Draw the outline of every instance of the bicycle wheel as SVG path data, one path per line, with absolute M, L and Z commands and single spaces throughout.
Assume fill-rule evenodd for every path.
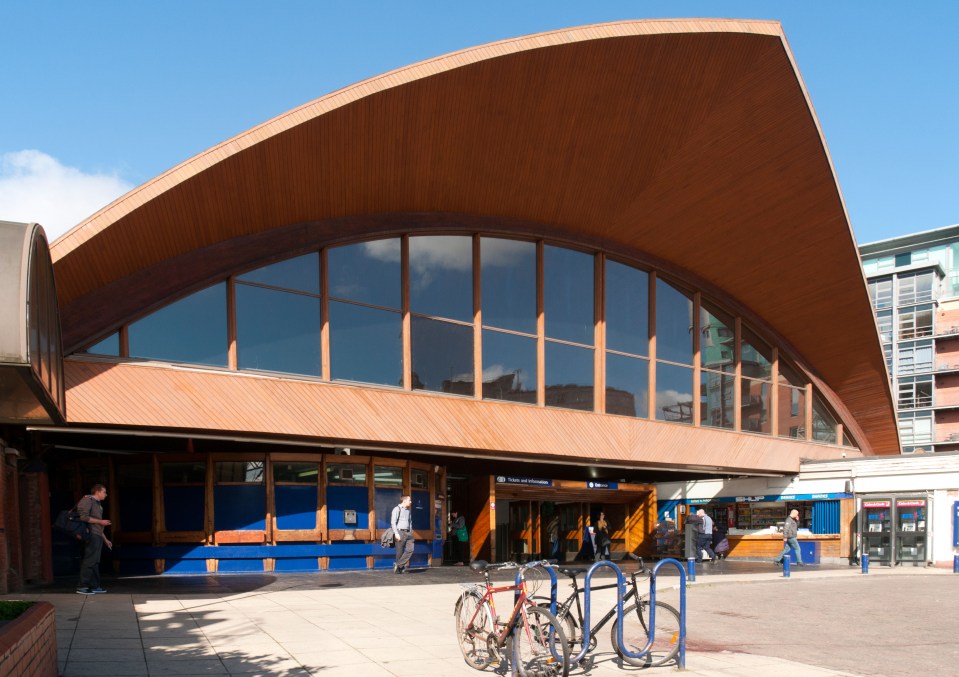
M 576 644 L 581 643 L 582 637 L 579 621 L 572 609 L 564 604 L 557 603 L 555 616 L 560 623 L 567 641 L 571 648 Z M 548 610 L 550 606 L 550 599 L 545 597 L 536 597 L 531 600 L 538 606 Z M 595 638 L 591 638 L 591 645 L 595 645 Z
M 639 667 L 647 667 L 661 665 L 673 659 L 679 651 L 680 618 L 678 612 L 672 606 L 656 601 L 655 633 L 654 640 L 649 652 L 640 658 L 632 658 L 623 654 L 618 643 L 617 636 L 618 620 L 614 620 L 611 630 L 612 647 L 625 663 Z M 633 604 L 624 610 L 623 642 L 628 651 L 635 653 L 643 650 L 648 642 L 649 632 L 649 604 L 643 600 L 639 605 Z
M 462 594 L 456 603 L 454 614 L 456 621 L 457 640 L 464 657 L 465 662 L 471 667 L 478 670 L 482 670 L 489 666 L 495 657 L 489 651 L 487 639 L 494 630 L 493 618 L 488 604 L 483 600 L 483 596 L 474 591 L 469 591 Z
M 527 606 L 525 610 L 525 617 L 518 620 L 513 632 L 511 653 L 520 677 L 567 677 L 569 670 L 570 648 L 560 623 L 548 610 L 537 606 Z

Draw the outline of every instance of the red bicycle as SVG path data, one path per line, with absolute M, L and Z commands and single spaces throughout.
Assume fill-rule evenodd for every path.
M 455 605 L 456 630 L 458 641 L 466 663 L 478 671 L 507 660 L 514 660 L 518 674 L 522 677 L 567 677 L 570 666 L 570 648 L 560 622 L 547 609 L 537 606 L 527 594 L 526 571 L 535 567 L 550 566 L 549 562 L 544 560 L 521 565 L 513 562 L 493 564 L 478 559 L 470 564 L 470 568 L 484 574 L 485 584 L 471 584 L 460 596 Z M 517 592 L 517 598 L 508 618 L 502 619 L 496 612 L 494 594 L 500 592 Z M 490 570 L 519 569 L 519 582 L 509 585 L 494 586 L 490 579 Z

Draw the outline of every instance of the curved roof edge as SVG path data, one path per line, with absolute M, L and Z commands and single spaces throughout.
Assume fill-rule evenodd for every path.
M 467 48 L 396 69 L 335 91 L 279 115 L 190 158 L 123 195 L 58 238 L 51 246 L 51 254 L 54 262 L 65 256 L 117 220 L 181 182 L 262 141 L 314 118 L 375 93 L 426 77 L 474 63 L 513 53 L 576 42 L 615 37 L 717 32 L 744 33 L 779 37 L 786 44 L 780 21 L 767 20 L 707 19 L 655 19 L 614 22 L 562 29 L 519 37 Z M 805 94 L 806 90 L 787 45 L 786 50 Z

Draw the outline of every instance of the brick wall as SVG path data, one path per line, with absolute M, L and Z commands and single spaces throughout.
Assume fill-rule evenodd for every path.
M 49 541 L 50 526 L 51 520 L 43 518 L 45 513 L 49 513 L 49 509 L 44 510 L 43 504 L 49 492 L 45 474 L 41 472 L 28 472 L 21 473 L 19 480 L 22 565 L 23 567 L 22 576 L 25 581 L 50 581 L 52 577 L 46 575 L 44 564 L 45 541 Z
M 55 624 L 55 611 L 53 605 L 47 602 L 37 602 L 17 618 L 0 627 L 0 675 L 16 675 L 20 677 L 57 677 L 58 671 L 57 642 Z

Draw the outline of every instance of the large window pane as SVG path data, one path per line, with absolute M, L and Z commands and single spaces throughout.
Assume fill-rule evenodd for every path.
M 335 380 L 346 380 L 397 386 L 402 384 L 402 330 L 401 317 L 398 313 L 331 301 L 330 306 L 330 341 L 331 377 Z
M 167 361 L 227 367 L 227 332 L 226 283 L 219 283 L 177 301 L 130 325 L 128 333 L 130 356 Z
M 472 238 L 468 236 L 421 236 L 410 238 L 410 307 L 413 312 L 470 322 L 473 318 L 472 249 Z
M 767 434 L 771 433 L 769 417 L 769 390 L 770 386 L 769 382 L 753 379 L 741 378 L 741 426 L 744 431 L 763 433 Z
M 606 345 L 608 349 L 647 357 L 649 339 L 648 334 L 649 316 L 648 309 L 648 273 L 614 261 L 607 261 L 606 268 Z
M 115 332 L 85 350 L 86 353 L 100 355 L 119 356 L 120 350 L 119 333 Z
M 770 346 L 751 331 L 744 327 L 743 332 L 741 354 L 742 374 L 747 377 L 761 379 L 770 379 L 772 368 L 772 351 Z
M 656 313 L 657 359 L 692 365 L 692 300 L 687 296 L 661 279 L 657 279 Z
M 397 309 L 401 308 L 401 243 L 399 239 L 393 238 L 330 248 L 328 252 L 329 293 L 331 297 Z
M 734 429 L 734 396 L 735 378 L 733 374 L 703 370 L 701 374 L 700 407 L 700 417 L 701 425 L 711 427 Z
M 813 402 L 813 433 L 812 437 L 814 441 L 834 444 L 837 442 L 836 429 L 836 420 L 824 403 L 818 397 L 814 397 Z
M 320 339 L 320 298 L 241 284 L 236 284 L 237 354 L 239 368 L 271 371 L 319 376 L 321 372 Z
M 593 401 L 594 365 L 593 350 L 547 341 L 545 348 L 545 365 L 546 405 L 550 406 L 593 411 Z
M 805 389 L 779 385 L 778 422 L 778 435 L 782 437 L 790 437 L 800 439 L 805 439 Z
M 544 285 L 545 331 L 547 337 L 589 345 L 594 344 L 594 277 L 593 256 L 565 248 L 546 246 L 544 256 Z
M 780 358 L 778 367 L 779 371 L 779 383 L 783 385 L 790 385 L 796 387 L 805 388 L 805 379 L 801 377 L 798 371 Z
M 481 238 L 481 288 L 483 325 L 487 326 L 508 329 L 532 334 L 536 334 L 536 243 L 495 238 Z
M 472 396 L 474 379 L 473 366 L 473 327 L 414 316 L 411 322 L 412 388 L 463 395 Z
M 275 484 L 284 483 L 310 484 L 316 485 L 318 480 L 319 462 L 307 462 L 275 461 L 273 464 L 273 476 Z
M 488 330 L 484 330 L 482 351 L 483 355 L 483 399 L 494 399 L 535 404 L 537 400 L 536 396 L 537 378 L 536 339 Z
M 692 423 L 692 411 L 693 369 L 670 364 L 656 363 L 656 418 L 660 420 L 683 423 Z
M 726 313 L 712 306 L 707 302 L 703 302 L 700 314 L 700 359 L 702 368 L 724 371 L 733 371 L 735 364 L 735 331 L 733 318 Z
M 648 418 L 649 378 L 649 361 L 608 352 L 606 358 L 606 413 L 644 418 Z
M 278 262 L 237 276 L 238 281 L 248 282 L 317 294 L 320 294 L 319 260 L 319 254 L 314 252 L 305 255 Z

